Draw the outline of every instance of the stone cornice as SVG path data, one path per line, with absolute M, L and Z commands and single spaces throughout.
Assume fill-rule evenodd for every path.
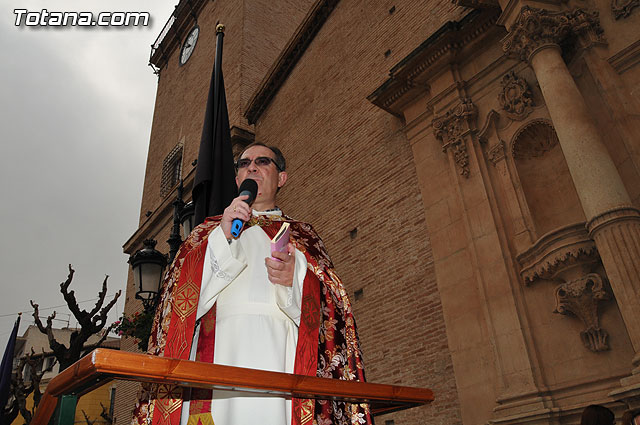
M 244 114 L 250 124 L 255 123 L 274 97 L 310 44 L 340 0 L 317 0 L 291 39 L 265 77 L 259 87 L 250 100 Z
M 174 11 L 155 42 L 152 46 L 149 63 L 158 70 L 165 66 L 174 50 L 180 47 L 182 40 L 190 29 L 197 23 L 197 18 L 200 13 L 206 4 L 208 0 L 180 0 Z
M 517 256 L 517 260 L 521 267 L 520 274 L 525 284 L 530 284 L 539 279 L 554 279 L 559 271 L 570 267 L 578 262 L 596 262 L 599 258 L 594 242 L 589 236 L 584 221 L 557 229 L 542 236 L 528 249 Z
M 419 96 L 430 90 L 426 81 L 446 66 L 458 60 L 460 51 L 473 41 L 477 41 L 480 35 L 494 28 L 498 17 L 498 9 L 489 9 L 487 10 L 473 10 L 459 21 L 448 21 L 413 51 L 390 70 L 390 77 L 368 97 L 372 103 L 392 114 L 401 117 L 402 113 L 402 106 Z

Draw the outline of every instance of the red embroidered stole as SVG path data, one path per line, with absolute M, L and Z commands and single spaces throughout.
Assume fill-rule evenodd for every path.
M 318 340 L 319 328 L 322 316 L 320 308 L 320 282 L 317 276 L 308 269 L 304 279 L 301 306 L 301 315 L 293 374 L 316 376 L 317 372 Z M 314 401 L 309 399 L 292 398 L 292 425 L 304 425 L 312 423 L 314 414 Z M 262 227 L 270 238 L 274 238 L 283 222 L 275 222 L 271 225 Z M 292 241 L 298 250 L 304 252 L 308 264 L 316 264 L 306 248 L 293 239 Z

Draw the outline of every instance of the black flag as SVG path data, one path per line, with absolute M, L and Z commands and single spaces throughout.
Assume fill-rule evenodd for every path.
M 224 32 L 224 26 L 218 25 L 216 29 L 217 35 L 216 54 L 209 91 L 203 128 L 192 195 L 194 206 L 194 226 L 203 222 L 206 217 L 221 214 L 237 195 L 228 113 L 221 65 L 222 61 L 222 47 Z
M 14 354 L 17 336 L 20 320 L 20 314 L 15 323 L 4 353 L 0 367 L 0 412 L 4 409 L 7 403 L 10 394 L 11 379 L 13 368 L 13 364 Z

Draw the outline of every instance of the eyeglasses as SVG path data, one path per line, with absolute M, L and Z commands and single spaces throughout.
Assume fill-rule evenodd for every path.
M 238 160 L 235 164 L 236 169 L 241 169 L 246 168 L 253 162 L 260 167 L 268 167 L 272 162 L 281 173 L 282 170 L 275 161 L 274 159 L 267 157 L 262 156 L 254 159 L 243 158 Z

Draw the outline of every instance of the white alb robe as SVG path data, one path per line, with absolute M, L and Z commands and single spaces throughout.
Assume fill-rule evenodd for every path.
M 259 225 L 246 228 L 237 240 L 228 243 L 221 228 L 217 228 L 210 234 L 204 262 L 202 283 L 197 314 L 198 320 L 217 302 L 214 359 L 214 363 L 249 368 L 289 373 L 293 371 L 301 309 L 302 287 L 307 268 L 306 257 L 296 249 L 293 287 L 288 287 L 271 283 L 268 277 L 264 258 L 271 256 L 270 239 Z M 291 423 L 291 401 L 276 397 L 261 397 L 247 394 L 239 398 L 239 392 L 213 391 L 212 415 L 216 425 L 287 425 Z M 188 417 L 189 402 L 184 402 L 181 423 L 185 424 Z M 198 332 L 197 328 L 190 358 L 194 359 Z M 280 211 L 264 213 L 253 210 L 253 214 L 281 214 Z

